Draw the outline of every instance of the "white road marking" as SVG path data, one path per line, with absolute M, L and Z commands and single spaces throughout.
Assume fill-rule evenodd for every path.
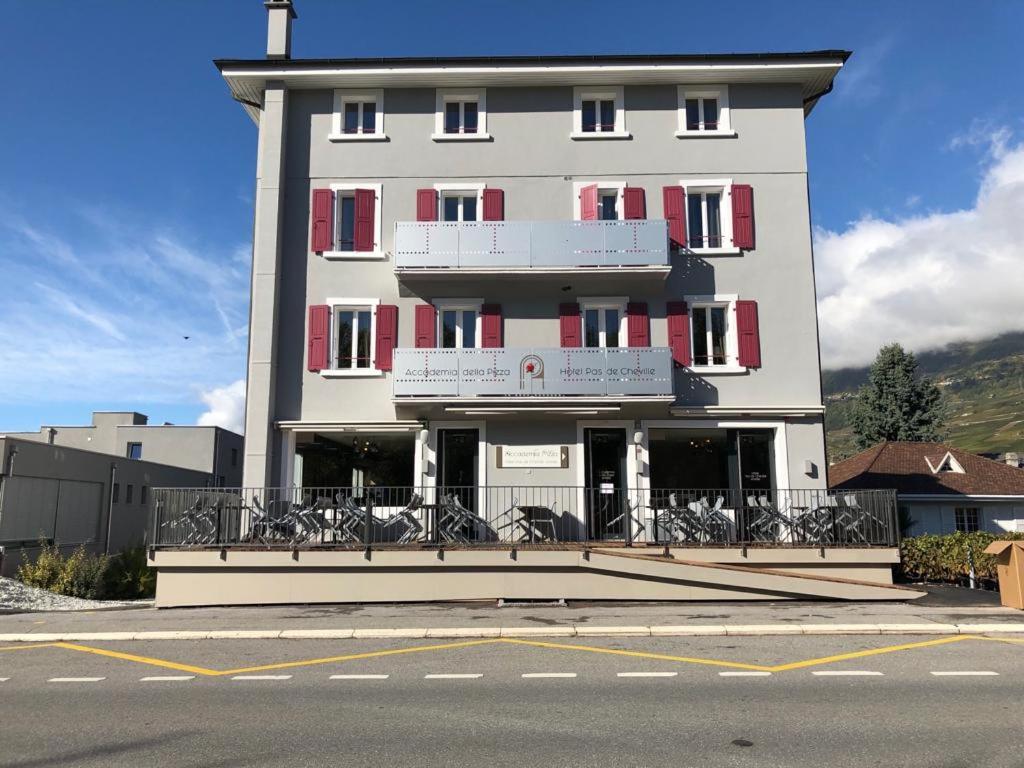
M 162 682 L 183 681 L 187 681 L 195 679 L 195 676 L 151 676 L 140 678 L 140 682 Z
M 931 671 L 930 675 L 937 676 L 998 676 L 999 673 L 992 671 Z
M 331 675 L 329 679 L 334 680 L 384 680 L 389 678 L 389 674 L 338 674 L 336 675 Z
M 619 672 L 616 676 L 626 678 L 661 678 L 674 677 L 679 674 L 676 672 Z
M 10 680 L 12 678 L 6 677 L 0 677 L 0 682 L 5 682 Z
M 523 673 L 520 677 L 529 679 L 540 678 L 573 678 L 577 677 L 577 673 L 564 673 L 552 672 L 550 673 Z
M 293 675 L 238 675 L 231 678 L 233 680 L 239 681 L 243 680 L 254 681 L 264 681 L 287 680 L 291 679 Z
M 59 677 L 55 678 L 50 678 L 47 682 L 56 683 L 87 682 L 97 682 L 105 680 L 105 677 Z
M 728 677 L 760 677 L 771 676 L 773 673 L 766 671 L 724 671 L 718 673 L 719 676 Z
M 850 670 L 823 670 L 819 671 L 812 671 L 812 675 L 819 676 L 883 676 L 883 673 L 878 671 Z
M 456 673 L 446 674 L 440 673 L 438 674 L 428 674 L 424 675 L 424 679 L 475 679 L 483 677 L 482 673 Z

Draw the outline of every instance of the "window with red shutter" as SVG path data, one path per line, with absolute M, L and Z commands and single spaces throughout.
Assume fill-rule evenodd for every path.
M 626 187 L 623 191 L 623 200 L 624 218 L 628 220 L 641 219 L 646 219 L 646 213 L 645 190 L 641 187 Z
M 437 315 L 435 307 L 430 304 L 420 304 L 415 307 L 415 348 L 436 348 L 436 331 Z
M 579 192 L 580 198 L 580 220 L 596 220 L 599 218 L 598 211 L 598 186 L 594 184 L 581 188 Z
M 761 368 L 761 359 L 757 302 L 750 300 L 737 300 L 735 305 L 738 342 L 738 362 L 740 366 L 751 368 Z
M 686 302 L 680 301 L 669 301 L 667 305 L 667 325 L 669 345 L 674 361 L 677 365 L 687 367 L 692 365 L 692 357 L 690 337 L 690 322 L 688 306 Z
M 355 203 L 354 244 L 354 250 L 358 252 L 368 252 L 374 250 L 375 242 L 375 191 L 370 189 L 356 189 L 354 193 Z
M 316 372 L 329 368 L 329 332 L 331 309 L 329 305 L 311 305 L 308 311 L 308 332 L 307 365 L 309 371 Z
M 582 332 L 580 314 L 580 305 L 576 303 L 564 303 L 559 305 L 560 338 L 561 348 L 577 348 L 582 346 Z
M 486 348 L 499 348 L 503 346 L 502 341 L 502 321 L 501 306 L 497 304 L 484 304 L 481 308 L 481 347 Z
M 645 347 L 650 346 L 649 317 L 647 304 L 642 302 L 629 302 L 626 307 L 628 347 Z
M 416 198 L 417 221 L 422 222 L 438 221 L 437 206 L 437 192 L 433 189 L 425 189 L 417 189 Z
M 733 228 L 733 244 L 736 248 L 751 249 L 755 248 L 752 186 L 744 184 L 733 184 L 731 189 Z
M 664 216 L 668 223 L 670 243 L 672 247 L 678 249 L 683 247 L 686 241 L 686 224 L 685 191 L 680 185 L 663 187 L 663 200 Z
M 483 210 L 483 215 L 482 220 L 487 221 L 504 221 L 504 193 L 502 189 L 489 188 L 485 188 L 482 194 L 483 200 L 482 204 Z
M 377 309 L 375 349 L 376 354 L 375 367 L 382 371 L 391 371 L 393 367 L 393 352 L 397 344 L 398 326 L 398 307 L 394 305 L 379 305 Z
M 311 250 L 315 252 L 333 251 L 333 228 L 334 194 L 331 189 L 313 189 L 311 212 Z

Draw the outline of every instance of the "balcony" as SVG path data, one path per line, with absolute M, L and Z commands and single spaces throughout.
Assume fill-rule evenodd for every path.
M 396 223 L 394 257 L 395 271 L 403 278 L 474 276 L 497 274 L 563 275 L 570 273 L 648 275 L 663 280 L 671 270 L 667 224 L 664 220 L 626 220 L 619 221 L 403 222 Z
M 670 348 L 662 347 L 636 347 L 632 348 L 507 348 L 485 349 L 398 349 L 394 350 L 393 397 L 394 402 L 437 402 L 441 400 L 511 401 L 568 398 L 583 400 L 646 401 L 669 402 L 673 400 L 673 365 Z

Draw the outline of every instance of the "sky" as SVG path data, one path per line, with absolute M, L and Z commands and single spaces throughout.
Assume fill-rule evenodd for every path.
M 206 423 L 240 429 L 244 388 L 256 127 L 229 95 L 210 60 L 263 57 L 266 20 L 262 0 L 0 0 L 0 58 L 6 96 L 0 115 L 0 431 L 89 422 L 91 410 L 139 410 L 154 423 Z M 446 3 L 298 0 L 292 52 L 295 57 L 716 52 L 851 49 L 855 54 L 806 123 L 823 361 L 826 367 L 865 364 L 883 342 L 898 341 L 915 351 L 1021 328 L 1024 287 L 1024 80 L 1018 52 L 1024 1 L 770 2 L 691 3 L 632 0 L 626 5 L 605 0 L 450 0 Z

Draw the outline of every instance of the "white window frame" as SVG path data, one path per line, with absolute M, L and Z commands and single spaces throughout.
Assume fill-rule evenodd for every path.
M 580 339 L 582 348 L 586 348 L 586 311 L 592 310 L 616 309 L 619 313 L 619 327 L 618 331 L 619 345 L 613 348 L 619 349 L 628 347 L 628 324 L 626 314 L 628 297 L 577 297 L 580 308 Z M 606 338 L 605 316 L 602 311 L 599 315 L 599 344 L 598 348 L 607 349 Z
M 573 124 L 570 138 L 574 140 L 624 139 L 631 138 L 631 134 L 625 129 L 624 86 L 590 87 L 582 87 L 576 86 L 573 91 L 574 104 L 573 111 Z M 582 128 L 582 103 L 586 100 L 613 100 L 615 109 L 615 122 L 613 131 L 604 131 L 584 132 Z
M 623 201 L 626 185 L 625 181 L 592 180 L 573 182 L 574 215 L 574 220 L 581 221 L 581 192 L 583 188 L 596 185 L 598 189 L 599 202 L 602 191 L 614 191 L 617 197 L 616 202 L 616 212 L 618 221 L 624 220 L 624 205 Z
M 490 141 L 491 137 L 487 130 L 486 88 L 439 89 L 436 92 L 435 119 L 435 130 L 431 137 L 435 141 Z M 452 102 L 476 102 L 478 110 L 478 124 L 476 133 L 445 133 L 445 112 L 446 104 Z
M 437 326 L 436 331 L 438 348 L 442 348 L 443 320 L 443 312 L 448 311 L 460 312 L 470 310 L 476 312 L 474 335 L 476 344 L 472 347 L 463 347 L 463 330 L 461 316 L 456 326 L 456 349 L 481 349 L 481 341 L 482 324 L 481 311 L 483 303 L 483 299 L 440 299 L 433 302 L 436 308 L 437 320 Z
M 382 247 L 382 183 L 336 183 L 329 186 L 333 193 L 332 221 L 333 225 L 333 249 L 322 254 L 325 259 L 344 260 L 382 260 L 386 257 Z M 374 218 L 374 246 L 373 251 L 337 250 L 341 229 L 339 220 L 340 208 L 338 204 L 340 194 L 354 193 L 358 189 L 372 189 L 375 195 Z
M 687 197 L 692 193 L 721 192 L 720 213 L 721 219 L 720 226 L 723 245 L 719 247 L 704 247 L 691 249 L 689 243 L 689 200 L 685 200 L 687 225 L 685 250 L 702 255 L 741 255 L 741 250 L 733 245 L 732 196 L 733 179 L 729 178 L 720 178 L 716 179 L 682 179 L 678 182 L 684 189 Z M 702 205 L 702 211 L 705 218 L 703 231 L 707 232 L 706 221 L 706 205 Z
M 736 323 L 736 303 L 739 297 L 735 294 L 715 294 L 713 295 L 696 295 L 684 296 L 690 315 L 690 347 L 694 360 L 690 370 L 696 373 L 729 374 L 747 372 L 747 367 L 739 365 L 738 334 Z M 696 346 L 694 342 L 694 324 L 693 316 L 696 311 L 705 310 L 714 307 L 725 308 L 725 339 L 726 363 L 722 365 L 696 365 Z M 708 349 L 711 349 L 711 333 L 708 329 Z
M 676 138 L 711 138 L 736 137 L 737 133 L 731 127 L 731 112 L 729 104 L 729 87 L 725 85 L 694 86 L 678 85 L 677 90 L 677 102 L 678 124 L 675 134 Z M 704 98 L 717 98 L 719 111 L 718 128 L 710 131 L 701 129 L 695 130 L 688 130 L 686 120 L 686 100 L 691 99 L 701 100 L 700 108 L 701 124 L 703 124 Z
M 328 139 L 333 142 L 348 141 L 386 141 L 387 137 L 384 131 L 383 89 L 361 90 L 335 89 L 333 99 L 333 109 L 331 129 Z M 358 132 L 353 134 L 344 133 L 344 110 L 347 103 L 358 103 L 360 107 Z M 375 132 L 371 134 L 362 133 L 362 105 L 370 102 L 375 102 Z
M 437 214 L 439 222 L 443 221 L 443 197 L 457 195 L 464 197 L 475 194 L 477 199 L 477 221 L 482 221 L 483 211 L 483 192 L 486 187 L 485 184 L 442 183 L 433 185 L 434 189 L 438 194 Z M 459 221 L 462 222 L 462 204 L 460 203 Z
M 375 298 L 332 297 L 326 299 L 325 303 L 331 308 L 330 317 L 330 329 L 329 336 L 331 344 L 329 362 L 331 367 L 320 371 L 320 375 L 325 378 L 374 378 L 383 376 L 384 372 L 375 368 L 376 354 L 376 338 L 377 316 L 380 300 Z M 371 314 L 370 339 L 370 366 L 366 368 L 338 368 L 337 331 L 337 313 L 342 310 L 363 311 L 369 309 Z

